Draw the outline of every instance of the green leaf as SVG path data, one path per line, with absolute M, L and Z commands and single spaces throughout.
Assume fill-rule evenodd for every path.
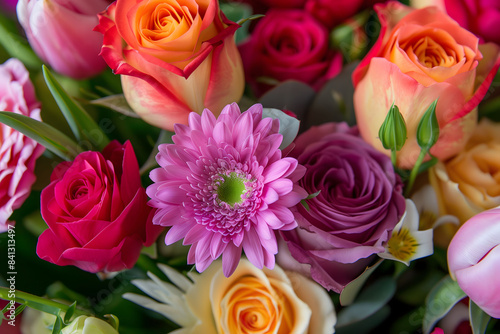
M 491 317 L 487 314 L 478 306 L 471 300 L 469 300 L 469 315 L 471 327 L 473 331 L 473 334 L 485 334 L 486 330 L 488 324 L 491 319 Z
M 82 143 L 85 141 L 92 144 L 100 151 L 109 143 L 109 140 L 105 134 L 90 116 L 75 100 L 70 97 L 46 67 L 42 66 L 43 70 L 43 74 L 47 85 L 55 100 L 65 117 L 71 129 L 77 140 Z
M 397 106 L 393 103 L 387 114 L 385 119 L 379 130 L 378 134 L 384 148 L 393 151 L 399 151 L 404 145 L 406 141 L 407 137 L 407 130 L 405 121 Z
M 281 110 L 273 108 L 263 108 L 263 118 L 269 117 L 280 121 L 279 129 L 279 133 L 283 135 L 283 139 L 281 144 L 279 148 L 284 149 L 293 142 L 298 133 L 300 125 L 300 121 L 296 118 L 288 115 Z
M 0 122 L 5 124 L 11 127 L 36 141 L 61 158 L 69 161 L 73 160 L 76 155 L 82 151 L 81 147 L 77 145 L 74 141 L 58 130 L 47 124 L 23 115 L 18 114 L 11 112 L 0 111 Z
M 426 111 L 422 117 L 417 128 L 417 142 L 420 147 L 427 152 L 428 152 L 433 145 L 437 142 L 439 135 L 439 125 L 436 116 L 435 111 L 438 100 L 439 99 L 435 99 L 431 104 Z
M 423 333 L 426 334 L 430 333 L 436 323 L 446 315 L 450 311 L 453 306 L 466 296 L 466 295 L 458 285 L 457 281 L 453 281 L 451 277 L 447 275 L 435 285 L 426 298 L 426 308 L 423 320 Z
M 26 40 L 22 37 L 11 31 L 8 27 L 9 23 L 7 18 L 0 16 L 0 45 L 8 52 L 11 57 L 16 58 L 23 62 L 26 67 L 30 69 L 38 69 L 42 66 L 42 62 L 31 48 Z
M 69 323 L 75 312 L 77 303 L 76 301 L 72 303 L 66 311 L 65 315 L 64 316 L 64 323 L 67 324 Z
M 336 328 L 350 325 L 354 323 L 362 321 L 374 314 L 385 306 L 395 294 L 396 290 L 396 281 L 391 277 L 382 277 L 362 291 L 356 299 L 354 303 L 346 307 L 339 312 L 337 316 L 337 321 Z
M 367 267 L 363 273 L 355 279 L 345 286 L 340 295 L 340 301 L 341 305 L 345 306 L 349 305 L 353 303 L 356 297 L 366 281 L 375 270 L 383 261 L 383 259 L 379 259 L 373 266 Z
M 123 94 L 114 95 L 108 96 L 94 100 L 89 101 L 89 103 L 106 107 L 110 109 L 118 112 L 129 117 L 140 118 L 140 116 L 136 114 L 134 110 L 130 107 Z

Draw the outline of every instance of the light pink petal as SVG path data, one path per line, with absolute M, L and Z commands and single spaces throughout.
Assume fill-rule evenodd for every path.
M 229 277 L 235 270 L 240 260 L 241 256 L 242 247 L 237 247 L 230 243 L 229 243 L 222 255 L 222 260 L 223 272 L 225 277 Z

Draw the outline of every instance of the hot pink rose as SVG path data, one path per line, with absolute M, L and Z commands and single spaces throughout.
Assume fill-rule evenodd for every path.
M 26 33 L 29 43 L 42 60 L 47 63 L 56 71 L 67 76 L 78 79 L 86 78 L 97 74 L 106 68 L 106 64 L 99 55 L 103 38 L 99 33 L 92 31 L 98 22 L 97 13 L 105 9 L 110 0 L 19 0 L 17 7 L 17 13 L 19 21 Z
M 160 227 L 152 224 L 153 210 L 147 204 L 148 199 L 141 183 L 137 160 L 131 144 L 127 141 L 123 146 L 113 140 L 102 153 L 89 151 L 79 154 L 73 162 L 63 162 L 55 168 L 51 176 L 51 183 L 41 192 L 41 214 L 49 228 L 40 235 L 37 246 L 37 253 L 40 258 L 61 266 L 73 265 L 90 272 L 112 272 L 131 268 L 137 260 L 143 246 L 150 246 L 156 239 L 161 231 Z
M 0 232 L 6 232 L 8 220 L 14 210 L 20 207 L 30 193 L 32 185 L 36 178 L 34 174 L 35 162 L 45 149 L 35 141 L 25 136 L 19 132 L 1 123 L 0 126 Z M 11 59 L 0 66 L 0 111 L 9 111 L 40 120 L 40 105 L 36 98 L 34 88 L 29 78 L 29 73 L 21 62 L 16 59 Z
M 357 121 L 362 137 L 373 146 L 389 155 L 389 151 L 384 149 L 378 135 L 379 129 L 393 103 L 398 106 L 406 122 L 408 139 L 398 154 L 398 165 L 403 168 L 412 168 L 420 152 L 416 137 L 417 128 L 421 118 L 431 103 L 438 98 L 436 114 L 440 130 L 439 139 L 429 152 L 442 161 L 459 152 L 464 146 L 476 125 L 478 112 L 475 108 L 485 95 L 499 65 L 500 48 L 493 44 L 482 44 L 478 46 L 478 38 L 468 31 L 462 28 L 445 13 L 434 7 L 428 7 L 418 10 L 405 6 L 398 2 L 390 2 L 376 7 L 382 26 L 379 38 L 372 49 L 359 65 L 353 74 L 353 80 L 355 88 L 354 105 Z
M 206 108 L 219 111 L 227 104 L 237 101 L 241 98 L 244 87 L 244 77 L 241 59 L 234 41 L 234 34 L 239 25 L 228 20 L 220 10 L 217 0 L 173 0 L 157 1 L 135 0 L 116 0 L 100 17 L 99 26 L 95 28 L 104 34 L 104 43 L 101 54 L 115 74 L 121 74 L 122 84 L 125 97 L 132 108 L 146 121 L 161 128 L 172 130 L 175 123 L 187 124 L 189 112 L 194 111 L 200 113 Z
M 259 20 L 248 41 L 240 46 L 246 77 L 257 95 L 261 95 L 272 86 L 262 81 L 266 79 L 279 82 L 287 80 L 297 80 L 311 85 L 316 88 L 320 88 L 324 82 L 338 74 L 342 67 L 342 56 L 338 53 L 331 51 L 328 46 L 329 42 L 328 30 L 309 14 L 303 10 L 295 9 L 284 10 L 275 9 L 267 12 L 265 17 Z
M 345 124 L 327 123 L 318 127 L 313 127 L 297 137 L 295 141 L 296 147 L 289 153 L 308 169 L 298 184 L 311 194 L 320 191 L 319 195 L 307 201 L 308 210 L 302 204 L 296 205 L 298 228 L 280 232 L 287 244 L 291 254 L 295 260 L 310 267 L 311 277 L 325 288 L 339 292 L 350 282 L 362 273 L 374 259 L 374 254 L 385 251 L 382 243 L 388 240 L 392 230 L 399 221 L 405 210 L 405 200 L 402 194 L 402 183 L 395 173 L 390 159 L 383 154 L 377 151 L 358 136 L 356 129 L 351 129 Z M 285 263 L 278 258 L 278 262 L 282 267 L 290 268 L 289 264 Z
M 462 290 L 484 311 L 494 318 L 500 318 L 500 286 L 499 282 L 500 272 L 500 206 L 480 213 L 470 219 L 464 224 L 460 228 L 454 236 L 448 248 L 448 264 L 450 273 L 457 281 Z
M 327 27 L 331 28 L 349 18 L 361 10 L 364 0 L 354 0 L 350 1 L 340 0 L 306 0 L 305 9 L 309 12 Z

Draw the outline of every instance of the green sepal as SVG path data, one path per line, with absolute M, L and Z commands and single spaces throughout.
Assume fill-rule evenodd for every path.
M 53 326 L 52 330 L 52 334 L 59 334 L 61 331 L 63 327 L 63 323 L 62 319 L 58 313 L 56 316 L 56 319 Z
M 74 141 L 52 126 L 29 117 L 11 112 L 0 111 L 0 122 L 20 132 L 39 143 L 56 155 L 65 160 L 70 161 L 83 150 Z
M 75 312 L 77 303 L 76 301 L 72 303 L 66 311 L 64 317 L 64 323 L 67 324 L 69 323 Z
M 82 142 L 86 141 L 90 143 L 100 151 L 104 149 L 109 142 L 109 140 L 105 134 L 90 115 L 72 98 L 67 93 L 57 81 L 46 66 L 42 66 L 44 78 L 46 83 L 56 102 L 67 121 L 78 142 Z
M 240 25 L 244 24 L 245 22 L 255 20 L 261 18 L 265 16 L 264 14 L 255 14 L 243 19 L 241 19 L 237 22 L 236 23 Z
M 379 130 L 378 134 L 384 148 L 393 151 L 399 151 L 404 145 L 406 141 L 407 137 L 407 129 L 405 121 L 398 107 L 393 103 L 389 110 L 385 119 Z
M 436 143 L 439 137 L 439 126 L 435 112 L 438 99 L 435 99 L 431 104 L 426 111 L 422 117 L 417 128 L 417 142 L 421 149 L 428 152 L 432 146 Z
M 117 332 L 119 328 L 119 321 L 118 317 L 112 314 L 107 314 L 103 316 L 106 318 L 107 318 L 107 321 Z

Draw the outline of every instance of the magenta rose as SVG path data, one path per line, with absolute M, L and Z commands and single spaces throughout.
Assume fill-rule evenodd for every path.
M 362 273 L 374 259 L 374 254 L 384 251 L 383 243 L 389 239 L 392 230 L 399 221 L 405 210 L 405 200 L 402 194 L 402 183 L 394 170 L 389 158 L 376 150 L 359 137 L 356 129 L 351 129 L 345 124 L 328 123 L 318 127 L 313 127 L 299 136 L 295 141 L 296 147 L 289 153 L 308 169 L 305 175 L 298 183 L 310 194 L 320 191 L 319 195 L 307 201 L 309 209 L 300 204 L 296 206 L 298 227 L 294 230 L 281 232 L 293 258 L 299 262 L 310 266 L 311 277 L 325 288 L 339 292 L 350 282 Z M 281 266 L 288 267 L 288 265 L 278 260 Z
M 78 155 L 73 162 L 63 162 L 55 168 L 51 176 L 51 183 L 41 192 L 41 215 L 49 227 L 40 235 L 37 246 L 37 253 L 40 258 L 61 266 L 72 265 L 89 272 L 112 272 L 131 268 L 137 260 L 143 246 L 151 246 L 163 228 L 152 224 L 153 209 L 148 206 L 145 190 L 141 185 L 138 163 L 131 144 L 127 141 L 123 146 L 114 140 L 101 152 L 86 151 Z
M 7 220 L 15 209 L 19 208 L 31 192 L 31 188 L 36 178 L 34 174 L 35 162 L 45 149 L 35 141 L 25 136 L 21 133 L 1 123 L 0 125 L 0 232 L 5 232 L 8 228 L 7 224 L 13 224 Z M 0 111 L 7 111 L 12 112 L 40 120 L 40 105 L 36 98 L 34 88 L 29 78 L 29 73 L 20 61 L 13 58 L 0 65 Z
M 257 95 L 261 95 L 273 86 L 268 81 L 281 82 L 287 80 L 297 80 L 309 84 L 318 90 L 326 81 L 339 73 L 342 67 L 342 55 L 329 49 L 329 41 L 327 29 L 308 13 L 299 9 L 274 9 L 267 12 L 265 17 L 259 20 L 249 39 L 239 47 L 247 80 Z

